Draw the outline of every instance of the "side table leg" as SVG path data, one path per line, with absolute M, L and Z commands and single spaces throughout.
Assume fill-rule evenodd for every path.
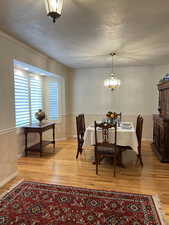
M 42 132 L 38 133 L 40 134 L 40 158 L 42 155 Z
M 55 152 L 55 125 L 53 125 L 53 152 Z
M 25 132 L 25 155 L 27 158 L 27 151 L 28 153 L 27 144 L 27 135 L 28 137 L 27 132 Z

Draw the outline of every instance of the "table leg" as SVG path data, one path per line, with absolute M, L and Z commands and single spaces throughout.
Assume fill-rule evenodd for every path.
M 38 133 L 40 134 L 40 158 L 42 155 L 42 132 Z
M 124 164 L 123 163 L 122 157 L 122 153 L 121 150 L 117 157 L 117 165 L 122 168 L 126 168 Z
M 55 153 L 55 125 L 53 125 L 53 147 Z
M 26 131 L 25 134 L 25 155 L 27 158 L 27 151 L 28 153 L 27 144 L 27 137 L 28 135 Z

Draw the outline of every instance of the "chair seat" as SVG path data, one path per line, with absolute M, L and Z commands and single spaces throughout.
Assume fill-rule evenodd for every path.
M 123 146 L 117 145 L 121 152 L 122 151 L 130 150 L 133 149 L 129 146 Z
M 111 145 L 107 146 L 109 145 L 105 146 L 107 145 L 98 145 L 97 148 L 97 152 L 101 154 L 114 154 L 115 152 L 115 146 L 113 145 L 109 146 Z

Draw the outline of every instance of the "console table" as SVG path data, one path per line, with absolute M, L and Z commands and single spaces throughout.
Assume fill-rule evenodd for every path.
M 39 124 L 35 124 L 29 125 L 23 127 L 25 136 L 25 156 L 27 156 L 28 152 L 31 151 L 36 151 L 40 152 L 40 156 L 42 156 L 42 151 L 44 146 L 52 143 L 53 145 L 54 150 L 55 148 L 55 123 L 43 123 Z M 39 143 L 36 144 L 29 147 L 28 146 L 28 133 L 39 133 L 40 140 Z M 42 140 L 42 136 L 43 132 L 48 130 L 51 129 L 53 130 L 53 141 L 44 141 Z

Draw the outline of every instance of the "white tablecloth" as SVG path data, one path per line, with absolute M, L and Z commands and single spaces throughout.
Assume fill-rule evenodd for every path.
M 133 124 L 132 125 L 131 123 L 132 127 L 131 129 L 125 129 L 121 127 L 118 127 L 117 130 L 117 145 L 124 146 L 130 146 L 134 152 L 135 151 L 137 155 L 138 153 L 138 143 L 135 131 Z M 94 126 L 88 126 L 85 132 L 84 138 L 84 142 L 83 147 L 93 145 L 95 144 L 95 137 Z M 114 136 L 113 132 L 110 132 L 109 131 L 109 136 L 110 142 L 113 142 L 113 138 Z M 101 141 L 102 135 L 101 130 L 98 130 L 98 141 Z M 113 131 L 113 129 L 111 130 Z

